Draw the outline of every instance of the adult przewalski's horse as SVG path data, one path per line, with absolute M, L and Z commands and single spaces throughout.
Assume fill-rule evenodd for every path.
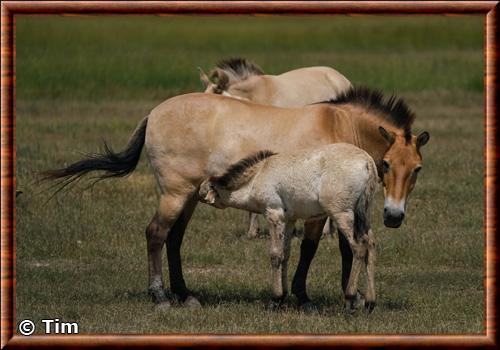
M 348 90 L 351 86 L 350 81 L 343 75 L 331 67 L 316 66 L 296 69 L 277 75 L 266 75 L 259 66 L 245 59 L 239 58 L 234 58 L 221 61 L 212 69 L 208 75 L 200 69 L 200 78 L 206 88 L 205 92 L 219 94 L 247 100 L 257 103 L 282 107 L 302 107 L 306 105 L 331 99 Z
M 334 98 L 347 91 L 352 85 L 346 77 L 331 67 L 306 67 L 293 70 L 277 75 L 266 75 L 260 67 L 254 63 L 242 58 L 232 58 L 220 61 L 208 75 L 200 69 L 200 78 L 206 88 L 205 92 L 219 94 L 263 104 L 281 107 L 300 107 Z M 247 236 L 251 238 L 256 237 L 258 233 L 258 224 L 257 215 L 250 213 Z M 329 230 L 329 224 L 324 227 Z
M 340 142 L 351 143 L 365 150 L 374 160 L 383 183 L 385 196 L 384 223 L 390 227 L 399 227 L 404 217 L 407 198 L 413 188 L 422 165 L 421 147 L 427 143 L 430 135 L 425 131 L 417 137 L 411 134 L 411 126 L 415 117 L 403 100 L 392 97 L 386 101 L 381 93 L 365 89 L 353 88 L 335 100 L 305 107 L 288 109 L 262 105 L 212 94 L 196 93 L 174 97 L 156 107 L 140 122 L 124 150 L 116 153 L 107 148 L 104 153 L 86 158 L 61 169 L 47 172 L 47 178 L 64 178 L 71 182 L 92 171 L 104 171 L 101 178 L 127 175 L 135 169 L 144 145 L 160 190 L 158 209 L 146 230 L 149 268 L 149 291 L 155 303 L 168 303 L 163 286 L 161 251 L 166 243 L 171 292 L 183 302 L 198 303 L 184 283 L 180 252 L 184 232 L 198 201 L 197 192 L 203 179 L 222 173 L 229 165 L 251 154 L 263 149 L 281 152 Z M 306 280 L 308 269 L 316 250 L 325 220 L 305 222 L 305 237 L 301 245 L 301 257 L 292 285 L 292 293 L 297 296 L 300 304 L 310 303 L 306 291 Z M 342 253 L 342 285 L 345 292 L 352 265 L 352 253 L 346 241 Z

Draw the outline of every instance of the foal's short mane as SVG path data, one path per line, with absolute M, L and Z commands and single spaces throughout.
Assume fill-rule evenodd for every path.
M 359 105 L 373 111 L 378 112 L 378 114 L 397 128 L 403 129 L 406 142 L 411 141 L 411 126 L 415 119 L 415 114 L 411 110 L 403 99 L 392 94 L 386 101 L 383 94 L 380 90 L 375 90 L 364 87 L 351 87 L 351 88 L 332 100 L 326 101 L 327 103 L 338 104 L 349 104 Z
M 220 176 L 213 177 L 211 180 L 214 185 L 224 188 L 228 190 L 233 190 L 238 188 L 247 181 L 249 177 L 254 173 L 249 171 L 256 165 L 262 161 L 276 154 L 274 152 L 267 150 L 262 150 L 238 161 L 227 168 L 227 170 Z

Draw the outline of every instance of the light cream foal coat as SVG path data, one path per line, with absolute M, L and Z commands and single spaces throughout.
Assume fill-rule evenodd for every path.
M 295 221 L 299 219 L 313 219 L 327 216 L 336 223 L 340 233 L 348 240 L 354 256 L 351 275 L 345 292 L 347 312 L 353 312 L 357 286 L 357 281 L 363 263 L 367 273 L 367 289 L 365 305 L 370 312 L 375 304 L 374 270 L 375 255 L 374 240 L 369 221 L 369 209 L 378 178 L 375 162 L 366 152 L 350 144 L 338 143 L 316 148 L 281 154 L 266 153 L 262 152 L 242 160 L 231 167 L 223 175 L 208 178 L 201 184 L 199 192 L 200 200 L 219 208 L 232 207 L 264 215 L 270 226 L 271 240 L 270 252 L 272 269 L 273 295 L 279 301 L 287 295 L 287 267 L 290 250 L 290 241 Z

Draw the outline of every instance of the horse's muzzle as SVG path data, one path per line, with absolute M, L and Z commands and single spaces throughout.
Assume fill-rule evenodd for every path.
M 384 213 L 383 217 L 385 226 L 391 228 L 396 228 L 400 227 L 403 221 L 405 215 L 404 212 L 397 210 L 393 210 L 386 208 L 384 208 Z

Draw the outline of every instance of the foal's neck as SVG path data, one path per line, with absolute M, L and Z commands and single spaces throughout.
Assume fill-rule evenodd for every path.
M 261 213 L 260 211 L 261 207 L 255 197 L 254 181 L 262 168 L 266 160 L 265 160 L 255 165 L 250 170 L 248 173 L 248 176 L 237 189 L 231 190 L 223 189 L 221 195 L 222 198 L 226 205 L 231 207 L 248 211 L 252 212 Z

